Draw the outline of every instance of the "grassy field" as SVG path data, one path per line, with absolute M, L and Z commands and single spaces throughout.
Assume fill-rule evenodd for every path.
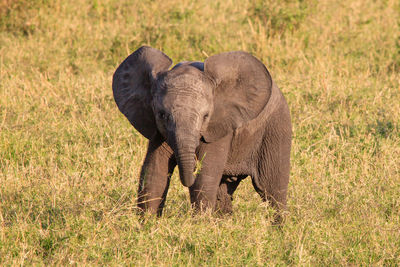
M 400 3 L 396 0 L 375 1 L 293 0 L 280 1 L 238 0 L 193 1 L 187 0 L 149 1 L 107 0 L 103 1 L 15 0 L 0 4 L 0 265 L 130 265 L 139 266 L 188 265 L 196 266 L 317 265 L 363 265 L 400 266 Z M 144 44 L 163 50 L 176 63 L 183 60 L 203 60 L 208 56 L 225 51 L 242 50 L 250 52 L 264 62 L 287 99 L 291 110 L 293 125 L 292 163 L 286 224 L 281 229 L 271 225 L 272 209 L 261 202 L 248 179 L 240 185 L 234 199 L 234 214 L 226 217 L 203 215 L 192 216 L 187 193 L 175 173 L 163 217 L 157 219 L 150 217 L 141 218 L 135 213 L 139 171 L 146 151 L 146 139 L 133 129 L 117 108 L 112 96 L 111 81 L 114 70 L 126 56 Z

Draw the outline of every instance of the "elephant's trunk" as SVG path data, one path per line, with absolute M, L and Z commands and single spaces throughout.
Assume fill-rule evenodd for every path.
M 196 165 L 196 161 L 194 155 L 194 151 L 192 154 L 191 152 L 187 153 L 183 152 L 176 156 L 177 160 L 180 174 L 180 178 L 183 185 L 187 187 L 188 187 L 192 186 L 195 180 L 194 174 L 193 173 Z
M 184 131 L 182 134 L 176 133 L 173 138 L 174 143 L 173 148 L 180 173 L 180 177 L 181 181 L 184 186 L 189 187 L 193 185 L 195 178 L 193 173 L 196 166 L 196 162 L 195 151 L 198 144 L 198 140 L 196 140 L 195 136 L 188 136 L 188 131 Z

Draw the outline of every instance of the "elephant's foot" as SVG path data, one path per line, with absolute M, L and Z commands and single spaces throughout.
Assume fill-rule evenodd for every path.
M 286 207 L 286 197 L 287 187 L 280 190 L 276 188 L 270 186 L 266 186 L 265 183 L 261 183 L 258 181 L 264 181 L 268 179 L 257 179 L 253 178 L 252 181 L 254 187 L 256 191 L 260 196 L 263 202 L 268 202 L 271 207 L 275 210 L 272 223 L 274 225 L 281 225 L 284 223 Z
M 232 196 L 228 194 L 228 187 L 226 183 L 221 183 L 220 187 L 219 187 L 217 195 L 217 199 L 215 209 L 216 212 L 224 214 L 231 214 L 232 212 Z
M 218 212 L 225 214 L 231 214 L 232 212 L 232 201 L 233 197 L 232 196 L 239 184 L 245 177 L 247 176 L 244 175 L 240 176 L 223 176 L 218 190 L 215 210 Z

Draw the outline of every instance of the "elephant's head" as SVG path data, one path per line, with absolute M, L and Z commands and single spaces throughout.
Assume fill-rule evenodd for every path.
M 115 100 L 120 110 L 128 119 L 135 128 L 148 139 L 155 137 L 157 133 L 161 134 L 173 150 L 179 167 L 181 181 L 184 186 L 191 186 L 194 182 L 193 170 L 196 164 L 195 151 L 200 141 L 210 143 L 218 140 L 258 115 L 266 104 L 271 93 L 272 81 L 268 72 L 264 65 L 254 57 L 244 52 L 228 52 L 209 57 L 205 62 L 182 63 L 169 70 L 172 64 L 172 60 L 162 52 L 153 48 L 144 46 L 137 50 L 123 61 L 114 74 L 113 79 L 113 91 Z

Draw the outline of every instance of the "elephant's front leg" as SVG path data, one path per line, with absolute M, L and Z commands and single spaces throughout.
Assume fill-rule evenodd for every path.
M 206 144 L 207 143 L 202 144 L 199 148 L 198 158 L 201 163 L 201 168 L 199 173 L 196 178 L 195 182 L 189 189 L 191 202 L 196 210 L 203 210 L 210 209 L 215 210 L 218 190 L 229 153 L 232 136 L 233 135 L 229 134 L 228 135 L 215 142 Z
M 147 154 L 141 171 L 138 194 L 138 206 L 142 212 L 157 213 L 160 217 L 164 205 L 170 181 L 171 176 L 176 165 L 175 157 L 173 155 L 173 151 L 166 143 L 162 141 L 161 137 L 158 136 L 149 141 Z

